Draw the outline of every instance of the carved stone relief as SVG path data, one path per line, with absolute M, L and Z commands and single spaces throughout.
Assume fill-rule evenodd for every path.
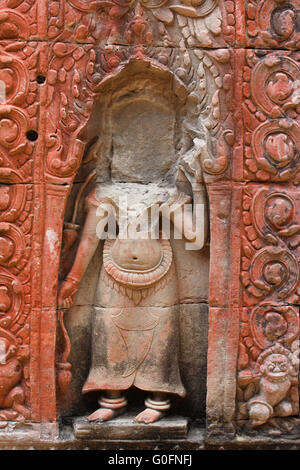
M 194 192 L 201 190 L 201 175 L 197 169 L 197 160 L 202 145 L 201 134 L 194 128 L 193 141 L 188 134 L 187 126 L 193 124 L 185 122 L 184 111 L 189 107 L 194 108 L 196 100 L 187 101 L 188 91 L 175 75 L 172 79 L 174 86 L 170 86 L 169 72 L 164 68 L 158 69 L 135 60 L 130 62 L 103 85 L 104 89 L 96 100 L 87 130 L 93 143 L 97 137 L 96 143 L 90 149 L 84 161 L 96 168 L 97 180 L 95 195 L 88 198 L 108 197 L 117 204 L 119 196 L 125 194 L 134 201 L 142 197 L 144 208 L 157 203 L 166 205 L 166 191 L 174 191 L 176 178 L 187 193 L 181 195 L 182 203 L 188 202 L 191 189 L 188 179 L 192 185 Z M 131 310 L 135 316 L 149 302 L 155 319 L 154 309 L 161 309 L 168 295 L 172 296 L 171 302 L 182 302 L 187 305 L 180 309 L 186 312 L 180 323 L 193 320 L 193 302 L 207 298 L 207 293 L 192 282 L 191 271 L 188 267 L 188 263 L 193 263 L 200 275 L 204 268 L 207 273 L 207 259 L 200 253 L 192 256 L 184 251 L 181 241 L 172 240 L 172 248 L 168 243 L 163 250 L 166 254 L 157 273 L 153 271 L 151 279 L 146 280 L 141 272 L 141 286 L 137 279 L 131 280 L 130 274 L 126 276 L 115 259 L 123 259 L 122 249 L 119 255 L 118 242 L 107 240 L 104 245 L 102 273 L 99 286 L 92 294 L 96 299 L 96 305 L 101 305 L 114 299 L 120 309 L 120 302 L 132 303 Z M 132 373 L 136 371 L 137 388 L 150 387 L 139 382 L 140 361 L 144 364 L 151 359 L 151 352 L 141 352 L 143 357 L 129 375 L 127 389 L 130 385 L 129 379 L 134 380 Z M 149 346 L 153 343 L 151 351 L 156 348 L 153 338 L 159 338 L 158 314 L 151 328 L 149 323 L 147 331 L 152 331 Z M 171 281 L 167 282 L 169 270 L 174 271 L 173 256 L 178 270 L 179 292 L 173 294 L 175 278 L 173 273 Z M 70 279 L 78 279 L 77 264 L 76 257 Z M 127 320 L 125 316 L 121 323 L 116 325 L 123 331 Z M 110 296 L 105 295 L 101 283 L 112 292 Z M 83 391 L 93 390 L 89 379 Z M 201 260 L 201 255 L 205 264 L 201 269 L 195 260 Z M 187 342 L 186 333 L 179 328 L 183 341 Z M 93 366 L 91 374 L 95 375 L 97 367 Z M 101 403 L 102 408 L 109 408 L 106 402 Z M 185 394 L 181 384 L 179 394 Z M 125 343 L 129 346 L 129 338 L 124 338 Z M 165 178 L 165 189 L 160 185 Z M 62 289 L 69 290 L 68 286 L 64 284 Z M 70 290 L 70 302 L 74 300 Z M 156 367 L 161 367 L 158 358 Z M 153 407 L 155 402 L 146 402 Z M 156 306 L 153 302 L 159 302 L 160 307 Z M 176 391 L 175 382 L 171 389 Z M 63 302 L 64 290 L 60 296 Z M 176 350 L 173 350 L 175 364 Z M 136 239 L 135 244 L 143 244 Z M 206 154 L 206 163 L 210 156 Z M 146 375 L 143 380 L 150 380 Z M 184 354 L 180 360 L 184 362 Z M 93 297 L 88 301 L 93 303 Z
M 14 425 L 37 425 L 41 434 L 45 428 L 49 440 L 58 435 L 58 419 L 64 416 L 90 415 L 99 405 L 107 410 L 112 403 L 121 409 L 126 400 L 118 396 L 82 395 L 81 390 L 86 380 L 89 388 L 103 360 L 96 338 L 100 326 L 93 326 L 92 315 L 103 319 L 109 308 L 118 308 L 123 301 L 131 318 L 115 317 L 114 328 L 124 338 L 107 354 L 116 354 L 123 343 L 131 353 L 125 382 L 148 357 L 156 374 L 163 370 L 162 349 L 156 345 L 154 359 L 149 352 L 154 341 L 162 342 L 163 328 L 158 332 L 157 309 L 170 310 L 167 345 L 177 341 L 181 348 L 171 346 L 177 380 L 167 380 L 182 398 L 172 398 L 172 412 L 207 420 L 205 439 L 222 442 L 240 435 L 299 435 L 298 407 L 299 273 L 300 246 L 299 197 L 299 0 L 269 0 L 125 0 L 90 1 L 86 0 L 1 0 L 0 5 L 0 399 L 1 441 Z M 149 209 L 154 202 L 164 205 L 178 191 L 179 204 L 206 199 L 210 226 L 206 245 L 197 251 L 186 250 L 182 239 L 156 240 L 151 251 L 145 240 L 120 249 L 117 242 L 101 241 L 83 276 L 75 277 L 73 268 L 86 226 L 86 206 L 104 197 L 114 201 L 121 194 L 137 198 Z M 144 398 L 149 409 L 161 400 L 161 413 L 170 407 L 169 396 L 159 398 L 131 391 L 126 398 L 140 409 Z M 148 273 L 130 273 L 123 253 L 139 247 Z M 152 308 L 152 316 L 141 325 L 137 312 Z M 144 347 L 134 348 L 139 333 L 144 334 Z

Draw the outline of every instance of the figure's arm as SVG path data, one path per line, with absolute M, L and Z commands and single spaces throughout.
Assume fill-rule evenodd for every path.
M 97 226 L 103 217 L 106 217 L 110 210 L 109 205 L 102 204 L 100 208 L 96 206 L 91 206 L 88 211 L 82 234 L 81 240 L 78 247 L 74 263 L 61 288 L 58 299 L 58 307 L 69 308 L 73 303 L 74 297 L 77 291 L 80 282 L 96 250 L 99 243 L 100 236 L 97 232 Z
M 83 230 L 82 236 L 78 248 L 73 266 L 68 276 L 74 278 L 79 282 L 83 276 L 95 252 L 99 242 L 99 240 L 96 234 L 97 223 L 99 219 L 96 215 L 96 211 L 97 209 L 93 207 L 89 211 L 87 215 Z
M 184 222 L 184 235 L 190 242 L 194 243 L 198 250 L 202 249 L 207 241 L 208 235 L 208 221 L 209 217 L 208 214 L 208 210 L 207 197 L 204 184 L 194 184 L 193 187 L 193 213 L 191 218 L 189 213 L 187 218 Z
M 203 177 L 201 162 L 209 157 L 208 147 L 205 139 L 196 137 L 193 141 L 194 145 L 182 158 L 179 166 L 192 186 L 193 196 L 193 211 L 185 210 L 183 206 L 179 211 L 182 211 L 178 218 L 176 218 L 176 214 L 173 215 L 173 222 L 175 227 L 181 231 L 181 232 L 190 243 L 187 247 L 187 249 L 202 249 L 208 237 L 208 208 L 207 199 Z M 182 217 L 182 223 L 180 220 Z

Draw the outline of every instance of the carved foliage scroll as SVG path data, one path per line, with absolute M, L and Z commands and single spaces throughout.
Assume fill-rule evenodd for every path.
M 297 49 L 299 39 L 296 25 L 299 6 L 297 2 L 251 0 L 246 3 L 246 23 L 247 41 L 257 49 L 245 51 L 245 65 L 243 71 L 243 112 L 245 133 L 244 142 L 244 180 L 249 183 L 243 191 L 243 226 L 241 272 L 241 304 L 242 302 L 238 372 L 237 401 L 237 422 L 243 429 L 273 432 L 290 432 L 297 424 L 298 407 L 299 319 L 299 199 L 296 188 L 299 181 L 299 71 L 299 52 L 259 50 L 260 47 Z
M 284 190 L 281 186 L 261 187 L 253 184 L 243 194 L 243 215 L 244 227 L 241 281 L 243 285 L 243 304 L 249 307 L 244 307 L 241 320 L 239 359 L 238 392 L 239 409 L 237 418 L 242 423 L 250 418 L 251 425 L 256 427 L 268 422 L 273 423 L 273 417 L 286 417 L 298 414 L 298 383 L 297 378 L 298 368 L 299 310 L 299 267 L 299 229 L 299 199 L 296 190 Z
M 47 115 L 46 146 L 47 150 L 46 171 L 55 181 L 60 181 L 59 178 L 66 178 L 73 176 L 79 165 L 84 151 L 84 144 L 78 135 L 86 123 L 90 115 L 93 102 L 92 79 L 92 74 L 94 70 L 95 52 L 90 45 L 84 47 L 56 42 L 50 50 L 49 55 L 48 88 L 48 94 L 46 108 Z M 67 93 L 70 88 L 71 94 Z
M 216 44 L 225 45 L 224 36 L 230 44 L 234 39 L 234 28 L 235 22 L 233 2 L 229 1 L 221 2 L 217 0 L 200 0 L 193 2 L 186 0 L 171 1 L 167 0 L 154 0 L 150 2 L 142 0 L 128 0 L 124 2 L 118 0 L 98 1 L 91 2 L 85 1 L 67 0 L 63 3 L 53 0 L 49 1 L 49 18 L 48 35 L 52 40 L 60 35 L 60 39 L 66 41 L 84 43 L 132 44 L 178 46 L 178 38 L 180 37 L 181 44 L 190 47 L 212 47 Z M 67 29 L 64 25 L 69 25 Z
M 2 421 L 30 419 L 31 415 L 30 406 L 31 389 L 30 378 L 30 331 L 32 300 L 31 290 L 32 272 L 32 258 L 33 202 L 34 193 L 33 178 L 33 165 L 36 149 L 36 139 L 38 128 L 39 95 L 38 84 L 36 80 L 41 47 L 37 42 L 26 41 L 37 33 L 37 24 L 33 2 L 11 1 L 6 1 L 6 7 L 1 4 L 0 17 L 0 84 L 1 88 L 0 117 L 0 341 L 1 353 L 0 376 L 0 416 Z

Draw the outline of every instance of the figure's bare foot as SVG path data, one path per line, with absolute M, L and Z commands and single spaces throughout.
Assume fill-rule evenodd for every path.
M 117 409 L 104 408 L 100 407 L 100 408 L 87 417 L 89 421 L 96 421 L 101 422 L 108 421 L 120 415 L 125 412 L 125 407 Z
M 146 409 L 137 415 L 134 419 L 135 423 L 136 422 L 147 424 L 153 423 L 165 416 L 165 412 L 156 410 L 150 408 L 146 408 Z
M 18 416 L 18 412 L 15 411 L 11 409 L 2 409 L 0 412 L 0 421 L 7 420 L 17 420 Z

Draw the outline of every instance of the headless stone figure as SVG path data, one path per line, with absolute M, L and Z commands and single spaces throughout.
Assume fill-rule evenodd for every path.
M 179 320 L 177 278 L 170 241 L 160 235 L 158 239 L 152 239 L 150 232 L 136 232 L 134 237 L 125 238 L 118 236 L 114 239 L 107 238 L 104 244 L 103 262 L 94 297 L 94 315 L 92 339 L 92 362 L 88 377 L 83 388 L 83 393 L 100 390 L 103 394 L 99 400 L 100 407 L 88 417 L 89 421 L 107 421 L 123 413 L 128 403 L 123 392 L 133 386 L 150 394 L 145 401 L 145 409 L 135 417 L 135 422 L 152 423 L 161 418 L 170 408 L 170 395 L 185 396 L 185 390 L 181 381 L 179 369 Z M 99 244 L 99 223 L 103 228 L 114 207 L 117 221 L 120 212 L 114 197 L 103 196 L 103 191 L 95 189 L 86 199 L 87 214 L 82 236 L 73 266 L 61 288 L 58 303 L 61 308 L 70 308 L 82 277 Z M 163 199 L 157 194 L 152 203 L 168 206 L 172 215 L 177 210 L 181 211 L 185 203 L 189 203 L 192 199 L 174 188 L 164 190 Z M 192 216 L 182 211 L 189 220 L 184 220 L 184 236 L 192 242 L 194 237 Z M 118 193 L 112 182 L 108 189 L 108 194 Z M 136 192 L 135 202 L 141 185 L 133 185 Z M 134 216 L 128 224 L 134 225 Z M 151 203 L 145 208 L 149 210 Z

